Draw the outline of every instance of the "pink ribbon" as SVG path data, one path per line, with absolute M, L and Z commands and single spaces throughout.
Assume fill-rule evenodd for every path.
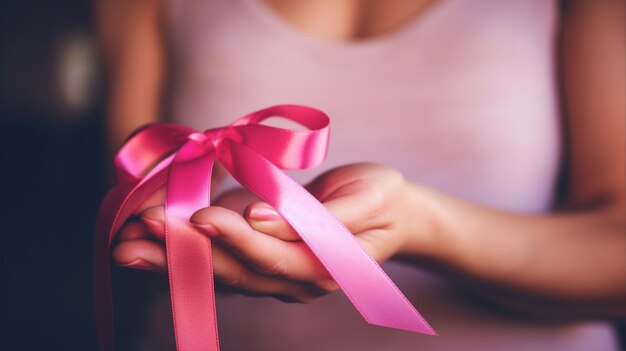
M 280 169 L 304 169 L 319 165 L 325 159 L 329 135 L 329 118 L 320 111 L 304 106 L 280 105 L 252 113 L 223 128 L 210 129 L 202 133 L 189 128 L 168 124 L 154 124 L 139 130 L 126 142 L 115 158 L 118 183 L 105 197 L 98 214 L 95 241 L 94 292 L 97 326 L 100 345 L 103 350 L 114 350 L 112 303 L 109 252 L 112 241 L 123 224 L 156 189 L 166 184 L 166 249 L 176 341 L 178 350 L 219 350 L 213 279 L 211 245 L 210 239 L 190 229 L 188 220 L 196 210 L 209 206 L 211 174 L 215 159 L 219 160 L 236 180 L 276 209 L 298 233 L 368 323 L 383 326 L 434 335 L 434 331 L 377 264 L 361 247 L 350 232 L 326 210 L 324 206 L 298 184 L 283 173 Z M 259 124 L 268 117 L 282 117 L 299 123 L 310 130 L 294 131 Z

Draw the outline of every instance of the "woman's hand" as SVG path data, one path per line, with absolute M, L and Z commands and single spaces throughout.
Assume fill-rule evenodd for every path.
M 200 210 L 192 216 L 191 221 L 197 230 L 214 240 L 214 268 L 217 281 L 240 292 L 261 295 L 271 295 L 287 300 L 303 302 L 336 290 L 337 285 L 299 237 L 274 209 L 262 202 L 254 202 L 245 208 L 243 217 L 239 214 L 244 204 L 254 201 L 249 193 L 241 191 L 227 194 L 219 199 L 214 206 Z M 416 213 L 407 183 L 397 171 L 376 164 L 355 164 L 334 169 L 322 175 L 307 186 L 308 190 L 326 206 L 356 237 L 359 242 L 374 259 L 381 262 L 402 251 L 411 232 L 415 233 Z M 146 237 L 146 229 L 162 241 L 163 237 L 163 206 L 147 208 L 141 215 L 142 222 L 129 223 L 120 234 L 120 243 L 114 251 L 114 260 L 123 265 L 136 268 L 153 268 L 160 271 L 165 270 L 165 253 L 161 242 L 150 240 Z M 413 242 L 420 236 L 412 235 Z

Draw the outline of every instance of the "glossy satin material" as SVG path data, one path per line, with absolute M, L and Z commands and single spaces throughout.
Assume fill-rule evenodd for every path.
M 165 225 L 167 258 L 177 349 L 182 350 L 219 350 L 212 268 L 210 239 L 192 229 L 188 220 L 194 212 L 209 205 L 212 166 L 218 159 L 240 183 L 276 209 L 293 227 L 335 280 L 366 321 L 371 324 L 434 335 L 434 331 L 409 302 L 373 259 L 363 250 L 350 232 L 328 212 L 326 208 L 297 183 L 283 173 L 280 169 L 303 169 L 319 165 L 325 159 L 329 133 L 329 119 L 323 112 L 303 106 L 281 105 L 255 112 L 236 121 L 227 127 L 208 130 L 202 133 L 177 125 L 157 124 L 142 128 L 126 142 L 115 159 L 119 184 L 108 193 L 98 215 L 95 244 L 95 299 L 100 345 L 105 351 L 114 349 L 109 251 L 112 241 L 122 225 L 139 205 L 160 186 L 167 184 Z M 258 124 L 269 117 L 282 117 L 299 123 L 310 130 L 294 131 Z

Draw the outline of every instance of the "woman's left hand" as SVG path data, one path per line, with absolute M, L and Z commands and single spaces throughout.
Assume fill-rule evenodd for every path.
M 192 216 L 191 221 L 200 232 L 213 239 L 257 274 L 286 282 L 282 295 L 290 300 L 304 302 L 336 290 L 337 285 L 297 234 L 271 206 L 257 201 L 247 207 L 243 217 L 234 211 L 217 206 L 201 209 Z M 339 220 L 353 233 L 360 244 L 376 261 L 381 262 L 400 252 L 407 242 L 408 233 L 413 230 L 411 223 L 416 223 L 414 207 L 410 212 L 410 191 L 402 175 L 394 170 L 377 164 L 355 164 L 334 169 L 322 175 L 306 187 Z M 243 276 L 229 280 L 235 289 L 241 290 L 242 285 L 248 286 L 253 281 L 264 281 Z M 253 291 L 264 291 L 263 287 L 253 287 Z

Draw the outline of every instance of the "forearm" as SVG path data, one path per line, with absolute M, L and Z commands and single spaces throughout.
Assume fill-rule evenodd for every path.
M 158 0 L 144 0 L 142 1 L 101 1 L 97 3 L 99 38 L 107 80 L 107 106 L 106 127 L 108 150 L 112 155 L 132 131 L 141 125 L 157 121 L 161 115 L 161 105 L 165 66 L 165 53 L 161 25 L 161 8 Z
M 414 213 L 410 218 L 413 228 L 426 228 L 428 240 L 416 232 L 406 234 L 408 238 L 404 256 L 425 258 L 447 271 L 468 279 L 480 287 L 494 293 L 504 293 L 509 297 L 518 297 L 544 304 L 570 306 L 577 303 L 592 307 L 589 314 L 608 315 L 626 315 L 626 279 L 626 245 L 623 203 L 615 203 L 584 210 L 542 215 L 517 214 L 491 209 L 466 202 L 414 185 L 409 185 L 411 197 L 421 213 Z M 426 207 L 424 198 L 428 198 Z

